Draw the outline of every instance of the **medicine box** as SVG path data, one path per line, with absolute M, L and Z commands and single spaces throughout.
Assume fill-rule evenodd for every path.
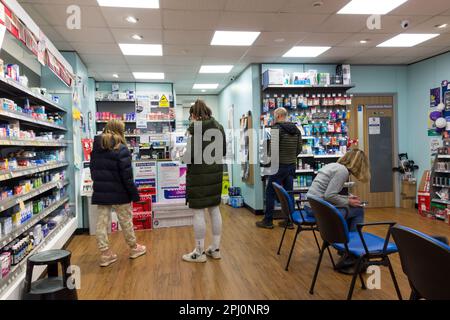
M 271 85 L 283 85 L 284 79 L 284 70 L 282 69 L 267 69 L 263 74 L 263 86 L 265 87 Z

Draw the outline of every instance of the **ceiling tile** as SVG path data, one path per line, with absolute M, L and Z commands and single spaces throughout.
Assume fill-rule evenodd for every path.
M 291 31 L 314 32 L 320 32 L 319 28 L 327 19 L 329 15 L 323 14 L 324 15 L 318 14 L 280 13 L 279 14 L 273 15 L 266 25 L 265 31 L 278 31 L 287 32 Z M 328 30 L 326 32 L 338 32 L 340 31 Z M 355 33 L 355 30 L 350 31 Z
M 331 15 L 327 20 L 320 24 L 314 32 L 346 32 L 352 33 L 359 32 L 366 28 L 367 15 Z
M 65 38 L 55 30 L 55 28 L 51 26 L 40 26 L 40 28 L 42 31 L 47 37 L 51 42 L 60 41 L 65 41 Z
M 448 46 L 445 46 L 441 47 L 418 47 L 406 48 L 398 52 L 392 54 L 392 57 L 416 57 L 433 56 L 447 51 Z
M 163 64 L 164 60 L 165 59 L 161 56 L 123 56 L 126 62 L 130 65 L 143 65 L 148 64 L 152 65 L 157 64 Z
M 177 0 L 162 0 L 161 3 L 161 8 L 165 9 L 188 10 L 197 10 L 195 11 L 204 10 L 210 11 L 213 10 L 223 10 L 227 1 L 228 0 L 181 0 L 183 1 Z
M 111 69 L 114 69 L 116 64 L 119 64 L 126 65 L 126 62 L 122 55 L 114 55 L 92 54 L 80 54 L 80 56 L 85 63 L 91 65 L 95 64 L 99 64 L 99 67 L 105 67 L 109 64 Z
M 215 31 L 200 31 L 178 30 L 164 30 L 163 33 L 164 40 L 163 44 L 180 45 L 210 45 L 212 39 Z
M 207 51 L 209 48 L 209 46 L 195 46 L 183 45 L 179 46 L 175 45 L 164 45 L 164 54 L 170 56 L 204 56 Z
M 157 30 L 149 29 L 139 29 L 117 28 L 111 28 L 112 35 L 117 43 L 139 43 L 158 44 L 162 44 L 162 30 L 156 29 Z M 131 37 L 136 34 L 141 36 L 144 38 L 141 40 L 136 40 Z
M 71 42 L 71 44 L 76 51 L 80 54 L 84 54 L 107 55 L 118 55 L 122 56 L 122 53 L 119 47 L 116 43 L 100 43 L 80 42 Z
M 351 36 L 353 34 L 349 33 L 332 33 L 328 32 L 326 33 L 312 33 L 297 43 L 297 45 L 314 46 L 334 46 L 340 43 Z
M 262 32 L 261 34 L 255 42 L 254 45 L 259 46 L 264 46 L 281 47 L 292 46 L 296 44 L 303 39 L 309 34 L 305 32 Z
M 430 16 L 437 15 L 450 9 L 450 1 L 444 0 L 409 0 L 403 4 L 399 7 L 390 12 L 391 15 L 426 15 Z
M 167 10 L 163 10 L 164 29 L 191 30 L 216 30 L 217 22 L 220 16 L 220 11 L 183 11 Z
M 202 62 L 202 57 L 186 56 L 164 56 L 163 59 L 163 63 L 169 65 L 189 65 L 191 64 L 196 65 L 200 65 Z
M 20 3 L 21 5 L 28 14 L 39 27 L 49 25 L 50 21 L 40 14 L 38 10 L 35 9 L 35 4 L 28 2 L 26 3 Z
M 250 49 L 249 47 L 245 47 L 223 46 L 211 46 L 207 48 L 206 52 L 206 56 L 210 56 L 218 58 L 225 58 L 238 59 L 245 55 L 246 52 Z
M 79 42 L 102 43 L 116 43 L 110 32 L 109 28 L 83 28 L 79 30 L 70 30 L 63 26 L 56 26 L 55 29 L 66 41 L 73 42 Z
M 357 47 L 357 48 L 361 47 L 363 48 L 374 47 L 379 44 L 393 37 L 395 35 L 391 34 L 375 33 L 366 32 L 364 33 L 355 33 L 343 41 L 338 44 L 338 46 L 351 47 Z M 362 40 L 368 40 L 368 43 L 364 44 L 359 43 Z
M 33 6 L 37 12 L 54 26 L 66 26 L 67 20 L 69 15 L 66 11 L 68 7 L 68 4 L 63 5 L 51 4 L 37 4 Z M 81 28 L 90 27 L 106 27 L 106 23 L 102 13 L 99 7 L 85 6 L 80 6 L 81 12 Z
M 444 33 L 446 34 L 442 34 L 437 37 L 430 40 L 424 42 L 418 45 L 418 47 L 433 47 L 450 46 L 450 33 Z
M 258 31 L 271 30 L 268 26 L 271 21 L 275 20 L 276 14 L 268 13 L 259 13 L 237 12 L 223 12 L 219 19 L 217 26 L 217 30 L 234 31 Z
M 275 0 L 277 1 L 269 0 L 246 0 L 244 1 L 240 0 L 228 0 L 226 4 L 225 11 L 248 12 L 269 12 L 278 13 L 289 0 Z
M 121 8 L 101 7 L 100 9 L 104 16 L 109 27 L 114 28 L 146 29 L 147 28 L 162 29 L 161 14 L 161 10 L 148 9 L 126 8 Z M 125 20 L 127 16 L 131 16 L 135 17 L 139 20 L 137 24 L 130 24 Z
M 290 48 L 287 46 L 283 48 L 283 47 L 260 46 L 259 46 L 253 46 L 248 50 L 247 55 L 257 57 L 279 57 L 286 53 Z
M 323 14 L 334 14 L 347 4 L 350 0 L 333 0 L 323 1 L 323 5 L 319 7 L 314 7 L 313 3 L 317 1 L 309 0 L 288 0 L 281 10 L 284 12 L 290 13 L 293 12 L 300 13 Z

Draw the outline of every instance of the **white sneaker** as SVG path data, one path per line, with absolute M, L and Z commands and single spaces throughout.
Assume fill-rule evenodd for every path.
M 187 262 L 204 263 L 207 261 L 207 258 L 204 251 L 202 254 L 199 254 L 195 249 L 194 251 L 188 254 L 183 255 L 182 259 Z
M 214 259 L 221 259 L 221 257 L 220 250 L 218 249 L 214 250 L 210 247 L 205 251 L 207 252 L 205 252 L 208 257 L 210 257 Z

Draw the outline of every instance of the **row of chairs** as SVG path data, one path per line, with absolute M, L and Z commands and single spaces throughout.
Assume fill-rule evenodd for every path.
M 336 267 L 330 250 L 330 246 L 336 249 L 340 252 L 356 258 L 357 260 L 350 287 L 347 297 L 349 301 L 352 297 L 357 278 L 360 278 L 362 289 L 366 288 L 362 276 L 367 267 L 374 265 L 388 267 L 398 298 L 402 301 L 402 296 L 389 257 L 392 254 L 399 252 L 403 272 L 407 275 L 411 289 L 410 300 L 426 298 L 433 300 L 450 299 L 450 246 L 441 239 L 437 239 L 403 226 L 398 225 L 394 222 L 363 223 L 357 226 L 357 232 L 349 232 L 345 218 L 336 207 L 318 197 L 307 197 L 312 211 L 301 210 L 299 201 L 297 211 L 295 208 L 293 199 L 285 189 L 277 183 L 273 183 L 274 188 L 281 205 L 282 211 L 290 222 L 294 223 L 297 227 L 285 270 L 288 270 L 298 235 L 303 231 L 312 231 L 319 251 L 319 256 L 309 293 L 313 294 L 325 250 L 327 250 L 334 269 Z M 364 227 L 387 226 L 386 236 L 382 238 L 371 233 L 363 232 Z M 287 229 L 287 223 L 280 242 L 277 254 L 280 254 Z M 323 241 L 321 247 L 316 235 L 317 230 L 320 234 Z M 395 243 L 389 241 L 392 233 Z

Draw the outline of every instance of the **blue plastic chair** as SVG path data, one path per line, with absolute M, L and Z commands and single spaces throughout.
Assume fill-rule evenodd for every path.
M 401 293 L 391 264 L 388 255 L 398 252 L 397 246 L 393 243 L 389 241 L 390 237 L 390 228 L 388 229 L 385 239 L 370 233 L 362 232 L 363 227 L 368 226 L 378 226 L 385 225 L 392 227 L 396 222 L 382 222 L 357 224 L 357 232 L 349 232 L 347 224 L 342 214 L 334 206 L 320 198 L 309 195 L 308 200 L 314 212 L 323 242 L 321 251 L 312 282 L 310 290 L 310 294 L 314 294 L 314 289 L 321 263 L 324 250 L 330 246 L 338 250 L 356 258 L 357 260 L 347 299 L 351 300 L 353 293 L 356 279 L 359 275 L 362 284 L 362 288 L 366 289 L 361 274 L 366 267 L 372 265 L 382 265 L 388 267 L 391 275 L 398 298 L 402 300 Z
M 411 289 L 410 300 L 426 299 L 433 300 L 450 300 L 450 246 L 442 241 L 433 237 L 427 235 L 416 230 L 398 225 L 394 225 L 391 231 L 394 239 L 398 247 L 402 268 L 408 279 Z
M 285 269 L 287 272 L 289 266 L 298 236 L 302 231 L 312 231 L 319 251 L 320 253 L 320 247 L 315 231 L 317 231 L 316 218 L 312 215 L 308 215 L 305 211 L 301 209 L 298 202 L 298 210 L 295 210 L 293 199 L 285 189 L 280 185 L 274 182 L 273 185 L 276 194 L 281 205 L 282 211 L 286 217 L 287 221 L 295 224 L 297 227 L 296 233 L 293 241 L 288 259 Z M 278 250 L 277 254 L 280 255 L 282 244 L 283 244 L 288 224 L 286 224 L 283 233 Z M 335 266 L 334 261 L 332 257 L 331 252 L 328 250 L 331 261 L 334 268 Z

